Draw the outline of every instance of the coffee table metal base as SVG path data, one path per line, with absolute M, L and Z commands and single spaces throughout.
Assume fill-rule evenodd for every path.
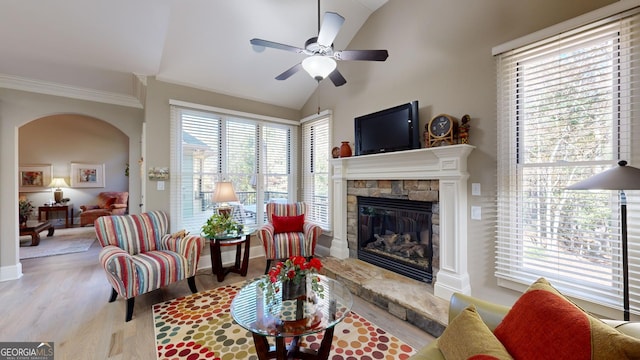
M 276 342 L 275 347 L 269 345 L 266 336 L 252 333 L 258 358 L 261 360 L 275 359 L 279 360 L 296 359 L 319 359 L 323 360 L 328 359 L 330 353 L 334 331 L 334 327 L 330 327 L 325 330 L 321 344 L 317 351 L 310 349 L 300 347 L 300 336 L 294 337 L 289 346 L 286 345 L 284 337 L 276 337 Z

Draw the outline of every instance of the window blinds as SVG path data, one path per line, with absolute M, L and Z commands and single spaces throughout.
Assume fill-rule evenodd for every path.
M 639 57 L 638 44 L 640 32 L 638 15 L 636 11 L 597 22 L 539 42 L 497 55 L 498 122 L 498 212 L 496 258 L 496 276 L 501 279 L 528 285 L 540 276 L 546 277 L 567 294 L 591 302 L 617 309 L 622 307 L 621 249 L 620 242 L 620 206 L 617 191 L 570 191 L 565 187 L 615 166 L 620 158 L 637 167 L 640 161 L 638 145 L 634 148 L 633 141 L 638 142 L 638 93 Z M 628 200 L 630 276 L 632 312 L 640 313 L 640 203 L 637 192 L 627 190 Z
M 303 199 L 309 206 L 309 211 L 308 218 L 322 227 L 326 231 L 331 231 L 331 215 L 329 207 L 329 184 L 330 178 L 329 174 L 330 134 L 330 118 L 327 116 L 319 119 L 306 122 L 302 127 L 303 184 Z
M 212 198 L 216 182 L 224 180 L 232 182 L 239 201 L 232 204 L 234 218 L 245 224 L 261 224 L 264 220 L 264 203 L 276 199 L 295 200 L 295 168 L 292 157 L 293 137 L 296 127 L 290 125 L 273 123 L 235 116 L 185 108 L 172 105 L 171 118 L 171 166 L 180 175 L 172 178 L 170 204 L 172 214 L 179 214 L 172 218 L 172 228 L 183 228 L 192 233 L 200 233 L 200 228 L 213 213 L 217 205 Z

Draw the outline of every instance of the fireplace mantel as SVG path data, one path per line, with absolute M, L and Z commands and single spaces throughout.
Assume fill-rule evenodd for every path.
M 342 259 L 349 257 L 347 234 L 347 180 L 439 180 L 440 232 L 440 267 L 435 277 L 434 295 L 448 300 L 454 292 L 470 294 L 470 285 L 467 267 L 467 180 L 469 176 L 467 172 L 467 157 L 475 147 L 470 145 L 455 145 L 334 159 L 330 161 L 333 167 L 333 238 L 330 251 L 331 256 Z

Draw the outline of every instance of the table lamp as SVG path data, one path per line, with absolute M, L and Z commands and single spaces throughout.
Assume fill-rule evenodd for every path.
M 64 178 L 53 178 L 51 182 L 48 186 L 48 187 L 52 188 L 56 188 L 54 192 L 54 197 L 55 203 L 61 203 L 61 201 L 63 197 L 63 192 L 60 188 L 67 187 L 68 187 L 67 183 L 65 182 Z
M 628 166 L 626 161 L 622 160 L 618 162 L 619 166 L 610 169 L 567 187 L 570 190 L 618 190 L 620 198 L 621 216 L 622 268 L 623 266 L 623 298 L 624 320 L 628 322 L 630 318 L 629 301 L 628 253 L 626 195 L 624 190 L 640 190 L 640 169 L 634 167 Z
M 231 208 L 227 202 L 237 202 L 238 200 L 237 196 L 234 190 L 232 183 L 223 181 L 215 183 L 215 191 L 213 195 L 213 201 L 219 204 L 218 209 L 218 213 L 228 217 L 231 213 Z

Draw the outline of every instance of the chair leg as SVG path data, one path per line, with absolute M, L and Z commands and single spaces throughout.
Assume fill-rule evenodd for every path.
M 187 279 L 189 287 L 193 294 L 198 292 L 195 282 L 195 276 L 196 275 L 192 276 Z
M 266 259 L 266 263 L 265 274 L 269 274 L 268 273 L 271 267 L 271 264 L 272 260 L 270 259 Z
M 129 322 L 132 318 L 133 311 L 135 299 L 134 297 L 127 299 L 126 321 L 127 322 Z
M 115 289 L 113 288 L 112 287 L 112 292 L 111 296 L 109 300 L 110 303 L 115 301 L 116 299 L 118 294 L 117 293 Z

